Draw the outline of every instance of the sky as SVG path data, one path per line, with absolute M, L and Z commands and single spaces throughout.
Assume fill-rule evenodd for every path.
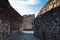
M 35 16 L 38 14 L 43 7 L 48 1 L 49 0 L 9 0 L 11 6 L 21 15 L 26 15 L 31 14 L 35 14 Z

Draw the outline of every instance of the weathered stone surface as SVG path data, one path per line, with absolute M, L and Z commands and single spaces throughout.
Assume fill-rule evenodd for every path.
M 41 40 L 39 39 L 33 35 L 33 31 L 24 31 L 24 33 L 20 34 L 14 34 L 13 36 L 7 37 L 9 38 L 5 40 Z
M 41 36 L 43 40 L 45 39 L 45 40 L 51 39 L 51 40 L 53 39 L 54 40 L 56 39 L 56 40 L 60 40 L 60 39 L 58 35 L 60 35 L 59 33 L 60 33 L 60 6 L 59 7 L 55 8 L 46 13 L 46 14 L 41 15 L 35 19 L 35 33 L 36 35 L 39 36 L 40 39 L 41 39 Z M 52 12 L 54 10 L 55 12 Z M 53 37 L 55 37 L 53 38 Z M 43 37 L 42 36 L 43 36 Z M 48 37 L 48 38 L 47 37 Z
M 9 0 L 0 0 L 0 32 L 2 35 L 9 34 L 13 32 L 17 32 L 21 31 L 23 19 L 23 17 L 11 7 L 8 1 Z
M 35 35 L 40 38 L 40 40 L 60 40 L 59 36 L 60 37 L 60 5 L 59 6 L 54 7 L 49 10 L 50 10 L 43 13 L 43 14 L 40 14 L 40 13 L 42 13 L 43 11 L 39 13 L 38 15 L 34 21 L 35 24 L 34 24 L 34 27 L 35 27 Z M 52 0 L 47 3 L 50 4 L 52 1 L 55 1 L 56 2 L 55 0 Z M 46 7 L 47 7 L 47 5 L 45 5 L 45 7 L 42 10 L 45 8 L 47 9 Z M 54 5 L 54 4 L 51 4 L 51 5 Z M 56 3 L 57 4 L 58 2 Z M 58 0 L 57 0 L 58 1 Z M 59 1 L 60 2 L 60 1 Z M 49 5 L 50 6 L 50 5 Z M 40 14 L 40 15 L 39 15 Z
M 41 11 L 40 9 L 40 12 L 37 16 L 41 15 L 49 11 L 53 8 L 60 6 L 60 0 L 48 0 L 50 1 L 46 3 L 46 4 L 42 9 Z
M 34 22 L 33 24 L 35 17 L 35 15 L 33 14 L 31 15 L 24 15 L 23 18 L 23 29 L 33 29 L 34 25 Z
M 6 21 L 0 20 L 0 39 L 2 39 L 6 38 L 9 33 L 10 35 L 10 25 L 8 21 Z

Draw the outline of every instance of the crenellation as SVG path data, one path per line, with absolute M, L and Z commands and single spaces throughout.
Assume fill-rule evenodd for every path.
M 58 7 L 56 6 L 60 6 L 60 1 L 58 0 L 49 0 L 48 4 L 47 2 L 46 4 L 42 9 L 38 15 L 40 14 L 44 14 L 45 12 L 49 11 L 53 8 Z

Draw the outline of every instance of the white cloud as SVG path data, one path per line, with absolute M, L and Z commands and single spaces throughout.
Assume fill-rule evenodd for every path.
M 40 1 L 38 0 L 8 0 L 11 2 L 15 1 L 13 2 L 18 3 L 21 5 L 35 5 L 40 3 Z
M 16 12 L 18 12 L 22 15 L 31 14 L 35 14 L 34 9 L 31 9 L 27 6 L 30 5 L 35 5 L 39 3 L 39 1 L 37 0 L 28 0 L 24 1 L 20 0 L 9 0 L 10 3 L 12 7 L 16 10 L 18 11 Z
M 23 1 L 19 1 L 17 2 L 23 5 L 35 5 L 40 3 L 39 0 L 27 0 L 25 1 L 21 0 Z
M 35 14 L 35 18 L 37 15 L 38 14 Z

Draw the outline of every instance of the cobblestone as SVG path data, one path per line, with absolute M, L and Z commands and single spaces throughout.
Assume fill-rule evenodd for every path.
M 8 37 L 7 40 L 40 40 L 34 36 L 33 33 L 28 33 L 29 31 L 26 33 L 27 32 L 20 34 L 16 34 L 13 36 Z

